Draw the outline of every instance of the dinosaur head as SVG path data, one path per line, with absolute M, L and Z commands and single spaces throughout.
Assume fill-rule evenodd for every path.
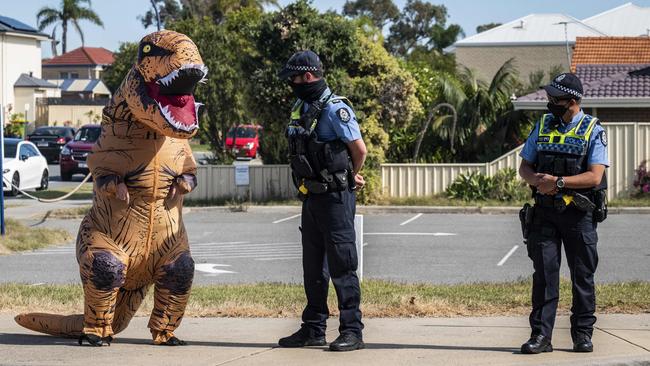
M 138 58 L 135 64 L 120 87 L 120 91 L 125 98 L 130 112 L 137 121 L 144 124 L 149 128 L 165 136 L 180 138 L 190 138 L 198 131 L 198 109 L 202 104 L 195 101 L 193 93 L 197 84 L 205 80 L 207 68 L 204 64 L 196 46 L 190 38 L 183 34 L 167 30 L 163 30 L 145 36 L 141 41 L 138 47 Z

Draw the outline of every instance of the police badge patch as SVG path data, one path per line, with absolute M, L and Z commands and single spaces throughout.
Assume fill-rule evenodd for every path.
M 600 134 L 600 139 L 603 145 L 606 146 L 607 146 L 607 139 L 606 132 L 603 130 Z
M 342 121 L 346 123 L 351 119 L 351 116 L 349 112 L 344 108 L 339 108 L 336 113 L 339 118 Z

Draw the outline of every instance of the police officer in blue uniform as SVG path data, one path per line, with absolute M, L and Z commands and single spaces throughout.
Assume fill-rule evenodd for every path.
M 556 76 L 549 85 L 543 87 L 547 93 L 549 114 L 544 115 L 530 134 L 520 155 L 523 159 L 519 171 L 520 175 L 532 188 L 535 201 L 534 207 L 526 205 L 520 214 L 529 256 L 533 262 L 532 310 L 530 315 L 531 337 L 521 348 L 521 353 L 534 354 L 553 351 L 551 341 L 559 295 L 559 277 L 561 258 L 561 247 L 563 243 L 572 283 L 571 332 L 574 352 L 593 352 L 591 339 L 596 318 L 594 314 L 595 308 L 594 274 L 598 263 L 596 226 L 606 218 L 606 191 L 607 185 L 605 170 L 609 165 L 607 150 L 607 139 L 605 131 L 596 118 L 584 113 L 580 106 L 583 90 L 581 82 L 575 74 L 566 73 Z
M 303 201 L 301 222 L 303 257 L 304 287 L 308 303 L 303 311 L 301 328 L 295 333 L 278 341 L 281 347 L 322 346 L 326 344 L 325 333 L 329 310 L 326 303 L 330 278 L 336 291 L 340 316 L 339 337 L 328 347 L 333 351 L 349 351 L 364 348 L 362 334 L 363 324 L 361 320 L 359 280 L 356 273 L 358 262 L 355 241 L 354 219 L 356 207 L 354 193 L 366 183 L 360 173 L 367 153 L 355 114 L 348 100 L 332 93 L 323 77 L 323 68 L 319 57 L 311 50 L 296 52 L 280 72 L 279 77 L 290 85 L 298 99 L 292 109 L 291 119 L 287 129 L 290 163 L 295 184 Z

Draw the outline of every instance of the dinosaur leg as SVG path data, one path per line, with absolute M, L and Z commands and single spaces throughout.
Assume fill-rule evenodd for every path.
M 149 326 L 153 338 L 154 344 L 165 345 L 184 345 L 185 343 L 174 336 L 173 332 L 180 324 L 189 298 L 194 272 L 194 262 L 186 248 L 185 251 L 176 251 L 160 263 L 164 263 L 156 270 L 155 279 L 154 308 L 149 322 Z
M 115 311 L 112 327 L 115 334 L 117 334 L 124 330 L 128 325 L 132 318 L 135 314 L 146 296 L 149 286 L 145 286 L 134 290 L 128 290 L 121 288 L 118 293 L 117 296 Z
M 78 259 L 84 292 L 84 321 L 83 334 L 79 341 L 86 340 L 92 345 L 102 345 L 101 339 L 111 340 L 114 333 L 112 326 L 117 296 L 120 288 L 124 285 L 128 260 L 128 256 L 107 236 L 96 231 L 92 231 L 86 236 L 80 236 L 80 240 L 86 241 L 79 245 Z

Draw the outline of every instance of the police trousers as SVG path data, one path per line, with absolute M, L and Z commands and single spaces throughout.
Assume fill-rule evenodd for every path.
M 354 218 L 356 209 L 355 193 L 345 189 L 341 192 L 333 192 L 322 194 L 312 194 L 303 202 L 301 223 L 303 255 L 304 287 L 307 299 L 307 304 L 302 315 L 303 327 L 307 327 L 313 336 L 324 336 L 329 312 L 327 301 L 329 282 L 331 278 L 337 295 L 340 318 L 339 333 L 352 333 L 361 338 L 363 326 L 361 319 L 360 302 L 361 298 L 359 280 L 357 276 L 358 259 L 355 242 Z
M 529 320 L 533 336 L 540 334 L 551 338 L 554 325 L 559 297 L 561 254 L 561 244 L 563 244 L 570 273 L 572 289 L 571 326 L 571 334 L 574 342 L 585 337 L 591 338 L 595 321 L 595 291 L 594 276 L 598 263 L 596 224 L 593 219 L 591 212 L 583 212 L 570 205 L 562 214 L 552 209 L 535 205 L 534 222 L 527 243 L 528 256 L 532 259 L 534 268 L 532 294 L 532 309 Z

